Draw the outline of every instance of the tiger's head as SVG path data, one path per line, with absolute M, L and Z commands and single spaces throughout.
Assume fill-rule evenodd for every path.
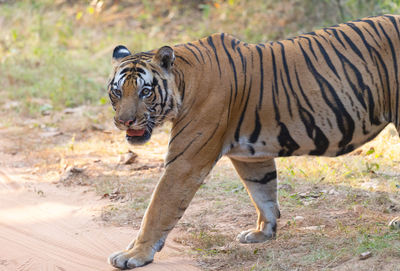
M 176 117 L 180 103 L 180 96 L 174 78 L 172 71 L 175 58 L 173 49 L 169 46 L 165 46 L 156 51 L 133 54 L 124 46 L 120 45 L 115 48 L 113 52 L 113 59 L 114 69 L 108 84 L 108 92 L 114 111 L 115 109 L 114 123 L 120 129 L 126 131 L 126 137 L 128 142 L 132 144 L 143 144 L 150 139 L 154 127 L 166 121 Z

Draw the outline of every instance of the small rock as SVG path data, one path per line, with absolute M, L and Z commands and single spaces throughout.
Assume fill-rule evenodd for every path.
M 324 194 L 321 192 L 303 192 L 298 194 L 299 198 L 315 198 L 313 199 L 321 197 Z
M 298 216 L 294 217 L 294 220 L 299 221 L 305 220 L 304 219 L 304 217 L 302 216 Z
M 43 116 L 47 116 L 51 114 L 53 112 L 49 110 L 43 110 L 45 111 L 41 111 L 41 113 Z
M 339 195 L 339 191 L 338 193 L 335 189 L 332 189 L 328 191 L 328 194 L 331 195 Z
M 72 108 L 65 108 L 67 109 L 63 110 L 63 113 L 66 114 L 72 114 L 76 112 L 76 110 Z
M 67 108 L 64 110 L 63 111 L 64 114 L 78 114 L 76 113 L 81 114 L 85 111 L 85 108 L 81 106 L 82 107 Z
M 244 188 L 242 185 L 242 187 L 238 187 L 234 189 L 230 192 L 235 193 L 236 193 L 245 189 Z
M 74 178 L 78 176 L 83 175 L 83 173 L 85 169 L 83 168 L 79 168 L 72 166 L 68 166 L 70 167 L 67 167 L 63 175 L 60 177 L 59 182 L 66 184 L 71 184 L 73 178 Z
M 86 169 L 82 168 L 72 167 L 68 167 L 67 170 L 67 172 L 75 173 L 76 174 L 81 173 Z
M 303 192 L 301 193 L 300 193 L 297 195 L 301 198 L 306 198 L 307 197 L 307 193 Z
M 39 135 L 44 138 L 48 138 L 58 136 L 64 134 L 60 131 L 56 131 L 52 132 L 50 131 L 48 132 L 44 132 Z
M 372 252 L 368 251 L 364 252 L 359 255 L 359 259 L 362 260 L 364 260 L 370 258 L 372 256 Z
M 128 164 L 132 164 L 137 160 L 135 159 L 139 156 L 137 154 L 130 150 L 129 149 L 128 153 L 125 154 L 120 156 L 120 163 L 123 164 L 130 165 Z

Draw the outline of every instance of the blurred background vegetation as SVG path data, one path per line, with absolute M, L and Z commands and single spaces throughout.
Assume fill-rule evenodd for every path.
M 13 101 L 20 102 L 13 108 L 26 116 L 34 116 L 48 110 L 55 110 L 87 104 L 107 104 L 105 85 L 111 66 L 111 52 L 115 45 L 124 44 L 134 51 L 148 50 L 167 44 L 171 45 L 198 39 L 215 32 L 227 32 L 245 41 L 258 43 L 290 37 L 322 27 L 362 17 L 387 13 L 397 13 L 400 9 L 400 0 L 391 1 L 357 0 L 254 0 L 250 1 L 240 0 L 146 0 L 126 1 L 122 0 L 86 1 L 60 0 L 16 1 L 0 0 L 0 91 L 0 106 Z

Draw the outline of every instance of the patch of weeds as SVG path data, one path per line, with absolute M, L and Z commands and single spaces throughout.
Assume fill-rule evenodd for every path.
M 357 255 L 363 252 L 369 251 L 377 253 L 381 253 L 387 250 L 399 253 L 400 239 L 400 231 L 387 231 L 382 234 L 364 234 L 358 237 L 357 240 L 358 245 L 355 250 L 355 252 Z
M 256 245 L 242 245 L 235 241 L 231 242 L 234 240 L 233 236 L 220 233 L 219 231 L 212 229 L 204 229 L 195 230 L 195 231 L 174 239 L 175 241 L 191 248 L 191 251 L 199 257 L 200 265 L 207 270 L 248 270 L 242 267 L 248 267 L 255 266 L 253 262 L 257 262 L 257 259 L 262 259 L 263 262 L 269 259 L 267 251 Z
M 317 248 L 311 248 L 311 252 L 302 259 L 307 263 L 314 263 L 322 261 L 328 261 L 334 258 L 332 251 L 328 250 L 324 248 L 319 247 Z

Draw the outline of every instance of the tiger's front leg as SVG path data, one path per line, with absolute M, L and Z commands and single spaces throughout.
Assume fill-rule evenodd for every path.
M 126 250 L 114 253 L 109 258 L 109 263 L 115 267 L 122 269 L 129 269 L 145 265 L 153 261 L 154 254 L 162 249 L 168 234 L 182 216 L 205 177 L 211 169 L 212 163 L 198 168 L 191 163 L 196 164 L 196 161 L 180 161 L 167 166 L 166 170 L 156 187 L 152 197 L 151 201 L 142 221 L 140 230 L 136 239 L 132 241 Z
M 279 206 L 277 200 L 277 177 L 275 165 L 273 158 L 255 162 L 251 161 L 241 161 L 231 158 L 232 163 L 240 176 L 243 183 L 256 209 L 258 215 L 257 228 L 244 231 L 238 235 L 237 239 L 242 243 L 257 243 L 267 241 L 276 237 L 277 220 L 280 216 Z

